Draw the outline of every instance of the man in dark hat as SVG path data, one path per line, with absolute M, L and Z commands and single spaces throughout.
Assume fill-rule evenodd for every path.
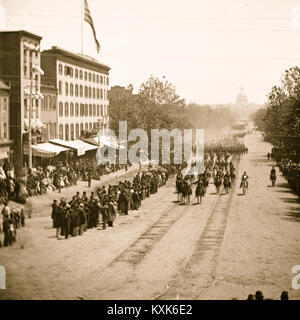
M 53 221 L 53 228 L 57 228 L 54 226 L 54 220 L 57 214 L 58 207 L 56 198 L 54 201 L 53 199 L 52 208 L 51 218 Z
M 289 300 L 288 292 L 286 291 L 282 291 L 281 296 L 281 300 Z
M 260 291 L 256 291 L 255 296 L 255 300 L 264 300 L 264 297 L 262 292 Z
M 79 227 L 79 235 L 82 235 L 83 233 L 83 227 L 85 223 L 85 219 L 84 204 L 82 203 L 81 202 L 77 210 L 78 223 Z

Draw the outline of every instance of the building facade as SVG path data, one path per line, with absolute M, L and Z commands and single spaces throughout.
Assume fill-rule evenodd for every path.
M 48 140 L 53 139 L 57 138 L 57 123 L 58 119 L 57 108 L 57 90 L 55 86 L 51 85 L 49 85 L 41 84 L 41 92 L 44 97 L 44 98 L 41 102 L 41 120 L 45 126 L 43 129 L 43 139 L 46 143 Z
M 9 96 L 10 86 L 2 81 L 0 79 L 0 166 L 2 166 L 5 160 L 10 158 L 10 147 L 12 143 L 12 141 L 10 141 L 9 130 Z
M 51 50 L 42 51 L 42 68 L 45 73 L 42 79 L 43 85 L 54 86 L 57 90 L 57 121 L 56 126 L 58 138 L 66 141 L 75 140 L 81 136 L 83 132 L 97 130 L 109 127 L 108 105 L 109 75 L 110 68 L 90 57 L 83 55 L 73 53 L 53 46 Z
M 40 86 L 41 80 L 39 71 L 41 58 L 40 51 L 40 42 L 42 37 L 23 30 L 21 31 L 6 31 L 0 32 L 0 77 L 6 82 L 10 82 L 10 96 L 9 119 L 10 119 L 9 130 L 10 137 L 14 142 L 14 165 L 16 172 L 21 172 L 23 165 L 23 145 L 26 144 L 26 136 L 24 133 L 28 124 L 30 103 L 32 103 L 32 111 L 31 118 L 39 120 L 36 124 L 40 123 L 40 109 L 42 96 L 40 93 Z

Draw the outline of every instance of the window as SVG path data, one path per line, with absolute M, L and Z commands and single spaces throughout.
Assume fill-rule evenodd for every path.
M 70 87 L 70 96 L 73 96 L 73 85 L 71 82 Z
M 85 98 L 88 98 L 88 88 L 86 85 L 84 88 L 85 95 L 84 93 Z
M 80 133 L 81 135 L 84 130 L 84 127 L 82 122 L 80 125 Z
M 59 126 L 59 139 L 63 140 L 64 137 L 63 132 L 63 126 L 61 123 Z
M 85 70 L 84 75 L 84 80 L 87 81 L 87 72 Z
M 69 115 L 69 106 L 67 102 L 65 104 L 65 117 L 68 117 Z
M 73 117 L 74 115 L 74 105 L 72 102 L 70 105 L 70 116 Z
M 74 125 L 73 122 L 70 126 L 71 132 L 71 136 L 70 134 L 71 140 L 74 140 Z
M 89 130 L 92 131 L 93 127 L 92 123 L 89 123 Z
M 91 73 L 89 73 L 88 76 L 88 80 L 90 83 L 92 79 L 91 78 Z
M 68 84 L 69 83 L 65 82 L 65 94 L 67 97 L 68 93 Z
M 100 93 L 99 92 L 99 88 L 97 88 L 97 99 L 99 99 Z
M 84 86 L 80 85 L 80 97 L 83 97 L 83 87 Z
M 88 131 L 88 123 L 86 123 L 85 126 L 85 131 Z
M 24 99 L 24 117 L 27 117 L 27 99 Z M 1 99 L 0 101 L 1 103 Z
M 63 104 L 61 101 L 59 104 L 59 116 L 62 117 L 63 115 Z
M 80 80 L 84 79 L 83 78 L 83 73 L 81 69 L 79 73 Z
M 85 115 L 87 118 L 88 114 L 88 104 L 85 104 Z
M 78 86 L 76 83 L 75 88 L 75 96 L 78 97 Z
M 100 89 L 100 99 L 103 99 L 103 89 Z
M 75 105 L 75 116 L 78 117 L 79 115 L 79 106 L 77 102 Z
M 65 137 L 66 141 L 69 141 L 70 139 L 69 124 L 66 124 L 65 127 Z
M 71 67 L 69 67 L 69 73 L 72 78 L 73 76 L 73 68 Z
M 97 74 L 96 79 L 97 85 L 99 82 L 99 74 L 98 76 Z
M 96 93 L 95 94 L 96 91 L 94 87 L 93 90 L 93 99 L 95 99 Z
M 92 98 L 92 90 L 90 86 L 89 88 L 88 97 L 91 98 Z
M 54 123 L 53 122 L 52 127 L 51 139 L 56 138 L 56 123 Z
M 103 109 L 104 108 L 102 104 L 101 107 L 101 116 L 102 118 L 104 114 Z
M 106 78 L 107 82 L 107 86 L 109 86 L 109 78 L 108 77 Z
M 68 74 L 68 67 L 66 66 L 64 66 L 64 75 L 67 76 Z
M 80 116 L 83 117 L 84 115 L 84 104 L 80 104 Z
M 97 105 L 97 117 L 101 116 L 100 115 L 100 107 L 101 106 Z
M 89 104 L 89 117 L 93 116 L 92 115 L 92 106 L 93 105 Z
M 24 65 L 24 77 L 27 77 L 27 67 L 28 66 Z
M 93 117 L 97 116 L 96 115 L 96 106 L 94 103 L 93 108 Z
M 59 75 L 62 75 L 63 73 L 63 69 L 62 64 L 59 64 Z
M 79 130 L 79 125 L 80 124 L 76 123 L 76 134 L 75 139 L 79 137 L 80 137 Z
M 59 81 L 59 95 L 62 95 L 62 81 Z
M 100 76 L 100 84 L 103 84 L 103 76 Z
M 8 100 L 5 98 L 4 97 L 3 104 L 3 112 L 7 112 L 8 108 Z
M 76 67 L 75 72 L 75 78 L 78 79 L 78 69 Z
M 4 127 L 3 132 L 4 130 L 3 135 L 4 140 L 6 140 L 8 135 L 7 134 L 7 123 L 4 123 Z
M 93 74 L 93 82 L 95 82 L 95 74 Z
M 52 96 L 51 100 L 52 98 L 52 109 L 55 110 L 56 110 L 57 107 L 56 102 L 56 97 L 54 96 Z

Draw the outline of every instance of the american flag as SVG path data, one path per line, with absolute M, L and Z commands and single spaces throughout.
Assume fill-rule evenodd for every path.
M 97 39 L 96 32 L 94 26 L 93 20 L 88 6 L 87 0 L 84 0 L 84 20 L 88 23 L 89 23 L 92 29 L 94 35 L 95 43 L 96 41 L 97 50 L 98 54 L 100 52 L 100 48 L 101 48 L 98 40 Z

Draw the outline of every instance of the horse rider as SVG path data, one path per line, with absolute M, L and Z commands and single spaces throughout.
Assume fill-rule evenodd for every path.
M 242 186 L 244 180 L 246 182 L 246 186 L 248 189 L 248 180 L 249 176 L 247 175 L 246 171 L 245 171 L 242 176 L 241 179 L 240 189 Z

